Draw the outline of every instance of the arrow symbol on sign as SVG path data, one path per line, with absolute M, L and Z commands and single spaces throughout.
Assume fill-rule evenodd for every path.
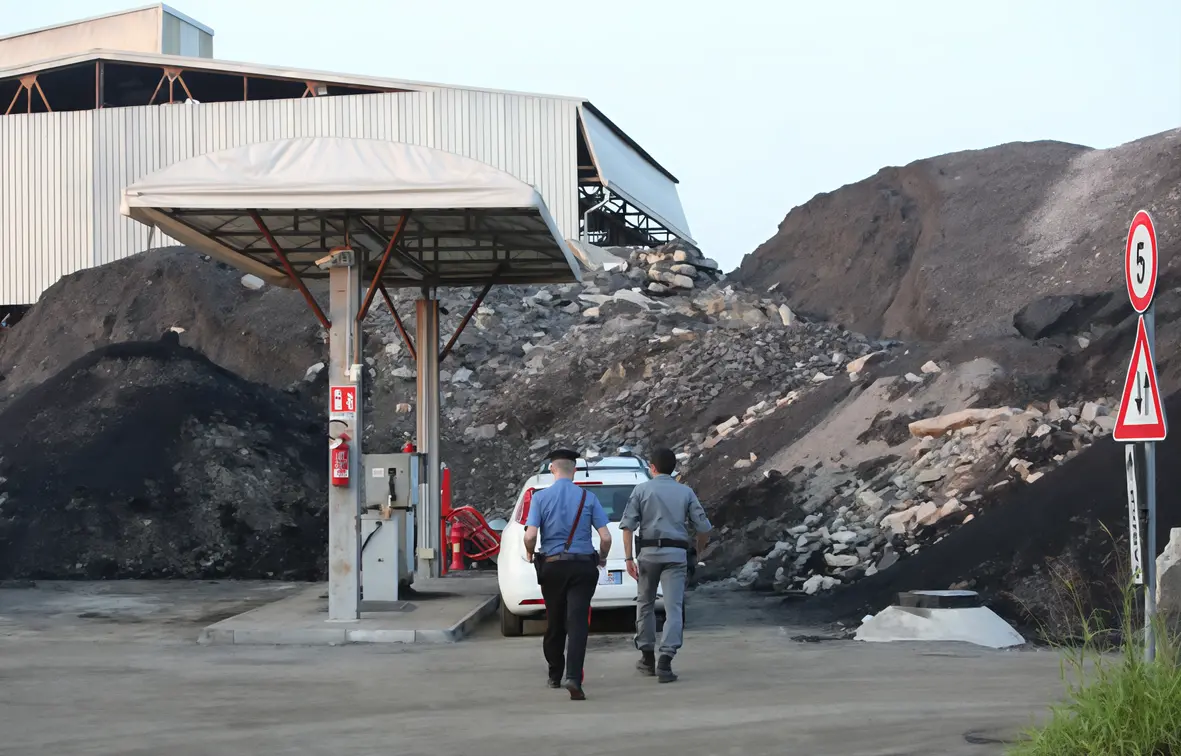
M 1138 379 L 1136 388 L 1137 392 L 1135 400 L 1138 414 L 1143 414 L 1142 406 L 1143 400 L 1141 385 L 1141 383 Z M 1147 375 L 1144 375 L 1143 380 L 1143 389 L 1147 391 L 1148 385 L 1148 379 Z

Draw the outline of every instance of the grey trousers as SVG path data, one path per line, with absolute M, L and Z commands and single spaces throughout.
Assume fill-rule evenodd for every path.
M 658 585 L 662 588 L 665 613 L 665 623 L 658 651 L 659 655 L 674 656 L 683 643 L 683 606 L 687 573 L 687 563 L 664 563 L 638 560 L 637 565 L 639 570 L 635 644 L 640 651 L 656 650 L 656 622 L 654 606 Z

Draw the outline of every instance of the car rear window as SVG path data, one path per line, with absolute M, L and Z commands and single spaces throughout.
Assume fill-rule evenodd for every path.
M 619 522 L 635 485 L 591 485 L 584 488 L 593 493 L 599 500 L 610 522 Z

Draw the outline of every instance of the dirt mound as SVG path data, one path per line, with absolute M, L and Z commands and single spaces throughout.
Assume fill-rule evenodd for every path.
M 242 273 L 184 247 L 150 250 L 126 259 L 67 275 L 51 286 L 0 343 L 0 402 L 57 372 L 78 357 L 105 344 L 154 339 L 172 327 L 182 328 L 181 342 L 247 379 L 281 388 L 303 377 L 307 367 L 322 359 L 325 352 L 319 326 L 299 292 L 267 285 L 257 292 L 242 285 Z
M 827 618 L 857 623 L 863 616 L 890 605 L 899 591 L 966 587 L 980 592 L 999 611 L 1030 633 L 1044 626 L 1055 636 L 1070 635 L 1079 616 L 1068 600 L 1069 586 L 1077 591 L 1086 609 L 1119 610 L 1121 578 L 1127 571 L 1127 508 L 1123 445 L 1105 438 L 1033 484 L 1016 489 L 987 506 L 978 517 L 917 554 L 851 586 L 810 602 L 807 609 Z M 1166 545 L 1170 528 L 1181 526 L 1181 501 L 1175 493 L 1181 489 L 1181 440 L 1175 435 L 1157 446 L 1158 496 L 1158 553 Z M 1166 413 L 1173 417 L 1181 416 L 1181 394 L 1175 394 L 1166 401 Z
M 92 351 L 17 399 L 0 414 L 0 578 L 273 578 L 311 580 L 322 576 L 326 538 L 327 460 L 323 421 L 304 409 L 307 402 L 240 378 L 179 343 L 173 333 L 161 341 L 114 344 Z
M 1013 318 L 1024 306 L 1049 295 L 1097 294 L 1122 288 L 1121 252 L 1133 212 L 1142 207 L 1151 210 L 1161 241 L 1162 276 L 1181 269 L 1181 130 L 1172 130 L 1105 151 L 1054 142 L 1019 143 L 921 160 L 901 168 L 886 168 L 871 178 L 816 197 L 787 214 L 776 235 L 746 257 L 732 278 L 760 291 L 778 283 L 795 309 L 830 319 L 867 334 L 924 340 L 1013 335 Z

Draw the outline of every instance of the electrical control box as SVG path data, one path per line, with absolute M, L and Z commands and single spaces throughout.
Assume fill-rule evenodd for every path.
M 416 497 L 418 454 L 402 453 L 392 454 L 363 454 L 364 477 L 363 508 L 366 514 L 376 509 L 380 513 L 388 509 L 399 509 L 404 510 L 412 508 L 412 497 Z
M 414 568 L 414 549 L 415 545 L 414 518 L 418 495 L 418 453 L 362 454 L 363 491 L 360 517 L 362 609 L 376 602 L 398 602 L 402 588 L 410 583 Z

